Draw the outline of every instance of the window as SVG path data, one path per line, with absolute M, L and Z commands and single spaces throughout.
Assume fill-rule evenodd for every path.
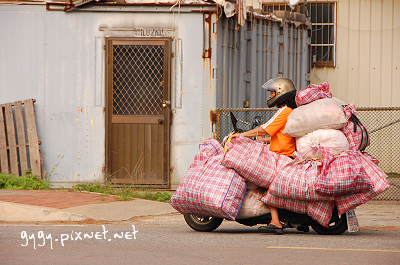
M 298 12 L 306 15 L 312 21 L 311 42 L 311 62 L 312 66 L 321 67 L 331 67 L 335 66 L 335 60 L 336 20 L 336 7 L 335 3 L 312 3 L 308 2 L 306 7 L 302 2 L 294 8 L 293 12 Z M 283 3 L 272 3 L 263 5 L 263 12 L 268 13 L 272 13 L 277 10 L 282 10 L 291 11 L 290 7 L 286 3 L 282 2 Z
M 310 16 L 312 24 L 311 43 L 312 43 L 311 52 L 311 61 L 313 66 L 319 66 L 323 67 L 327 66 L 331 67 L 335 65 L 334 62 L 335 38 L 335 4 L 329 3 L 317 3 L 313 4 L 310 4 Z

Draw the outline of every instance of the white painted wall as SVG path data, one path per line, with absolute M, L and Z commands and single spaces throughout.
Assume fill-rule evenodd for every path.
M 173 118 L 171 132 L 171 186 L 176 188 L 183 177 L 198 149 L 198 144 L 211 137 L 210 108 L 215 108 L 215 86 L 210 76 L 210 67 L 215 67 L 214 59 L 206 61 L 202 59 L 203 43 L 203 14 L 199 12 L 128 12 L 107 12 L 103 10 L 86 12 L 78 12 L 46 11 L 45 5 L 0 5 L 0 103 L 10 102 L 32 98 L 36 99 L 35 109 L 38 133 L 44 160 L 44 168 L 54 185 L 68 187 L 80 182 L 104 181 L 105 146 L 105 94 L 104 71 L 105 52 L 103 47 L 106 36 L 121 36 L 132 37 L 135 33 L 128 30 L 122 31 L 98 30 L 102 27 L 112 28 L 156 28 L 175 29 L 172 35 L 176 55 L 172 61 L 172 98 Z M 214 13 L 213 17 L 214 23 L 216 18 Z

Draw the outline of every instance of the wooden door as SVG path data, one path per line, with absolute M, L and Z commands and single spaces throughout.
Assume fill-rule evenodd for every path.
M 143 186 L 156 186 L 169 187 L 169 159 L 170 133 L 170 60 L 171 54 L 170 39 L 166 38 L 149 39 L 131 38 L 108 38 L 107 43 L 107 102 L 106 171 L 108 180 L 114 183 L 128 183 Z

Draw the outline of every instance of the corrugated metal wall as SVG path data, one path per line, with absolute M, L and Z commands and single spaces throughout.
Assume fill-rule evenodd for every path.
M 218 41 L 217 52 L 218 56 L 217 81 L 217 108 L 241 108 L 246 107 L 244 102 L 248 103 L 250 108 L 262 108 L 266 107 L 266 96 L 265 91 L 261 87 L 267 80 L 277 77 L 287 77 L 293 80 L 298 89 L 305 88 L 309 82 L 309 57 L 308 46 L 310 42 L 308 35 L 308 30 L 303 26 L 295 27 L 297 25 L 253 17 L 247 20 L 246 24 L 238 29 L 234 29 L 237 24 L 236 18 L 228 18 L 223 17 L 218 22 Z
M 335 68 L 312 68 L 311 73 L 311 83 L 320 83 L 327 80 L 330 84 L 333 95 L 348 103 L 354 102 L 357 107 L 396 107 L 400 106 L 400 7 L 400 0 L 337 0 L 337 15 L 336 64 Z M 330 1 L 318 0 L 322 3 Z

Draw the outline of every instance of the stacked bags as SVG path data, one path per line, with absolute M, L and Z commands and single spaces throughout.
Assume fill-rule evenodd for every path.
M 326 82 L 316 87 L 310 86 L 300 91 L 296 96 L 296 103 L 300 106 L 289 115 L 287 124 L 283 133 L 296 137 L 296 159 L 293 164 L 282 169 L 277 175 L 269 190 L 270 195 L 263 199 L 263 201 L 277 207 L 283 203 L 276 203 L 277 199 L 270 196 L 286 199 L 327 202 L 334 201 L 340 215 L 366 202 L 387 189 L 390 185 L 386 180 L 386 175 L 377 165 L 377 161 L 368 154 L 362 151 L 370 144 L 368 132 L 358 119 L 354 103 L 344 106 L 329 93 L 329 86 Z M 291 166 L 296 167 L 300 171 L 296 174 Z M 309 173 L 304 174 L 308 169 Z
M 234 220 L 238 214 L 245 195 L 247 186 L 245 180 L 236 172 L 221 165 L 222 160 L 224 155 L 222 146 L 217 140 L 211 139 L 200 145 L 199 151 L 196 155 L 189 169 L 169 202 L 172 207 L 183 214 L 192 214 L 224 218 Z
M 378 166 L 378 161 L 363 150 L 370 144 L 367 130 L 358 119 L 354 104 L 344 105 L 329 92 L 329 84 L 326 82 L 318 86 L 312 85 L 300 91 L 296 96 L 297 108 L 289 115 L 287 124 L 283 133 L 296 137 L 296 151 L 293 155 L 294 159 L 268 151 L 268 145 L 241 136 L 234 138 L 226 152 L 217 140 L 211 139 L 202 144 L 190 167 L 170 201 L 171 206 L 183 214 L 193 214 L 231 219 L 254 217 L 268 212 L 268 205 L 308 215 L 323 226 L 328 225 L 335 205 L 340 215 L 366 202 L 389 188 L 390 184 L 386 180 L 386 175 Z M 269 188 L 265 196 L 258 187 Z
M 299 213 L 307 214 L 322 225 L 328 225 L 332 212 L 335 205 L 333 196 L 323 196 L 315 192 L 313 187 L 322 166 L 321 161 L 318 165 L 308 162 L 304 162 L 302 166 L 297 166 L 296 162 L 300 162 L 299 159 L 292 160 L 291 158 L 277 154 L 268 150 L 268 146 L 263 143 L 254 141 L 242 136 L 239 136 L 231 141 L 231 147 L 225 154 L 222 165 L 228 168 L 232 168 L 248 181 L 260 187 L 269 188 L 267 194 L 259 199 L 264 204 L 286 209 Z M 274 194 L 271 190 L 274 189 Z M 309 184 L 310 178 L 312 180 Z
M 354 104 L 343 107 L 341 101 L 332 97 L 329 91 L 329 86 L 327 82 L 315 88 L 311 86 L 300 91 L 296 97 L 296 101 L 299 107 L 290 114 L 284 133 L 296 137 L 296 143 L 297 151 L 293 154 L 294 160 L 287 157 L 270 152 L 266 145 L 240 136 L 231 142 L 231 147 L 222 161 L 222 165 L 235 170 L 245 179 L 257 185 L 268 189 L 267 194 L 260 199 L 263 203 L 280 208 L 284 208 L 295 212 L 307 214 L 322 225 L 328 225 L 335 204 L 341 214 L 367 201 L 387 189 L 389 185 L 385 179 L 386 175 L 376 165 L 377 160 L 359 150 L 369 145 L 369 138 L 366 130 L 358 120 Z

